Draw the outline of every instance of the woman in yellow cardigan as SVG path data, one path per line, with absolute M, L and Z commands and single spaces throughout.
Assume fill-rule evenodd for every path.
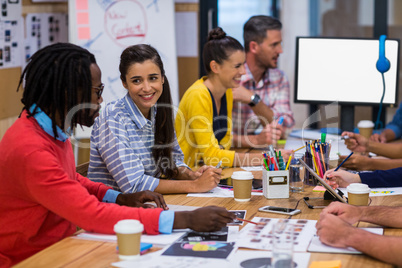
M 201 160 L 208 165 L 217 165 L 221 160 L 223 167 L 262 165 L 262 153 L 254 154 L 240 153 L 230 150 L 232 142 L 232 111 L 233 101 L 232 88 L 240 86 L 241 77 L 245 72 L 245 55 L 243 47 L 237 40 L 229 36 L 219 27 L 209 31 L 208 41 L 205 45 L 203 51 L 203 58 L 207 76 L 203 77 L 195 82 L 186 92 L 180 102 L 175 124 L 177 138 L 180 146 L 184 154 L 185 163 L 191 167 L 196 167 Z M 280 131 L 275 135 L 280 136 Z

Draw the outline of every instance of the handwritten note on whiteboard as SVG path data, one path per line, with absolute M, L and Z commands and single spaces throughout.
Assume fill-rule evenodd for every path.
M 174 14 L 174 0 L 101 0 L 97 1 L 75 0 L 69 5 L 70 41 L 87 49 L 95 55 L 98 64 L 102 72 L 102 78 L 105 88 L 102 96 L 105 104 L 124 96 L 127 91 L 122 85 L 118 68 L 121 52 L 128 46 L 143 43 L 152 45 L 157 49 L 162 58 L 166 74 L 170 84 L 173 103 L 177 107 L 179 98 L 175 31 Z M 80 133 L 75 134 L 82 138 L 90 137 L 90 129 L 76 128 Z

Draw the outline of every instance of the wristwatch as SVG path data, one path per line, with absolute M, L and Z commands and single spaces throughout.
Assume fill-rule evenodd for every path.
M 251 107 L 252 107 L 258 104 L 261 100 L 260 96 L 257 94 L 255 94 L 251 96 L 251 102 L 247 104 Z

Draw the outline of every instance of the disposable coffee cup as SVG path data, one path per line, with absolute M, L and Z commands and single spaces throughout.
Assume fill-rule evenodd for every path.
M 239 172 L 234 172 L 231 177 L 232 179 L 234 195 L 234 200 L 237 201 L 243 202 L 251 200 L 252 181 L 254 177 L 252 173 L 247 171 L 237 171 Z
M 368 139 L 371 137 L 373 131 L 374 125 L 374 123 L 372 121 L 368 120 L 363 120 L 359 122 L 357 126 L 360 134 Z
M 116 233 L 119 253 L 119 258 L 122 260 L 130 260 L 138 258 L 140 254 L 140 246 L 141 234 L 144 229 L 143 225 L 137 220 L 122 220 L 114 225 L 114 232 Z
M 348 199 L 348 203 L 352 205 L 361 206 L 366 206 L 368 205 L 369 195 L 371 189 L 366 184 L 358 183 L 353 183 L 348 186 L 347 185 Z

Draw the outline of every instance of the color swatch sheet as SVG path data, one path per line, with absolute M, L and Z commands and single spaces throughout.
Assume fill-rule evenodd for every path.
M 272 250 L 273 246 L 273 239 L 272 229 L 275 224 L 280 220 L 288 221 L 289 223 L 294 225 L 294 251 L 299 252 L 303 252 L 307 251 L 308 246 L 316 231 L 315 225 L 317 221 L 313 220 L 297 219 L 283 219 L 271 218 L 255 217 L 251 220 L 260 224 L 256 225 L 252 224 L 248 224 L 241 230 L 235 245 L 240 248 L 248 248 L 266 250 Z

